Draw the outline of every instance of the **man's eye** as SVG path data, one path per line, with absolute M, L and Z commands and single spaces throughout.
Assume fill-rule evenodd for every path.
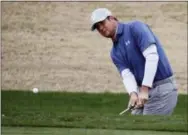
M 103 26 L 105 22 L 103 21 L 101 23 Z

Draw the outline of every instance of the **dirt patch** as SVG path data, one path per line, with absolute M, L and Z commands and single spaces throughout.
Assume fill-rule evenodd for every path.
M 122 21 L 126 21 L 138 19 L 143 21 L 149 24 L 160 39 L 163 44 L 172 66 L 179 85 L 179 92 L 185 93 L 187 89 L 187 6 L 186 2 L 2 2 L 2 59 L 2 89 L 19 89 L 23 90 L 35 87 L 45 91 L 51 90 L 58 91 L 76 91 L 99 92 L 109 91 L 112 92 L 125 92 L 125 90 L 120 77 L 115 67 L 112 63 L 109 54 L 110 50 L 112 46 L 111 41 L 101 37 L 98 33 L 90 31 L 90 14 L 96 7 L 104 7 L 108 8 Z

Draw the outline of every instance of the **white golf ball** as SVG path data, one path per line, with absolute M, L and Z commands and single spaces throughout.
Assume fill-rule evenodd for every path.
M 38 88 L 33 88 L 33 93 L 38 93 L 39 89 L 38 91 Z

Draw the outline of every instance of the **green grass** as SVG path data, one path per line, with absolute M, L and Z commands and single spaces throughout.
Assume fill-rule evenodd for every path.
M 1 94 L 2 112 L 5 116 L 2 119 L 2 126 L 8 126 L 39 127 L 49 127 L 84 128 L 113 129 L 140 130 L 172 131 L 181 132 L 187 132 L 187 95 L 179 95 L 178 103 L 173 115 L 171 116 L 132 116 L 129 114 L 122 116 L 118 116 L 119 112 L 123 110 L 126 105 L 128 101 L 128 95 L 122 94 L 112 94 L 108 93 L 100 94 L 73 93 L 57 93 L 50 92 L 34 94 L 30 92 L 12 91 L 2 91 Z
M 60 128 L 42 128 L 24 127 L 2 127 L 2 135 L 187 135 L 187 133 L 183 132 L 174 132 L 150 131 L 145 131 L 135 130 L 137 131 L 129 130 L 123 130 L 99 129 L 78 129 Z

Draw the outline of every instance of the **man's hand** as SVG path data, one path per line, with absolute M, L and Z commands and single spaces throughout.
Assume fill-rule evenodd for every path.
M 144 104 L 148 101 L 149 93 L 148 95 L 149 89 L 147 86 L 142 86 L 140 89 L 140 91 L 138 97 L 138 104 L 137 102 L 136 108 L 140 108 L 144 106 Z
M 138 101 L 138 96 L 136 92 L 131 92 L 130 95 L 129 106 L 136 106 L 136 105 Z

